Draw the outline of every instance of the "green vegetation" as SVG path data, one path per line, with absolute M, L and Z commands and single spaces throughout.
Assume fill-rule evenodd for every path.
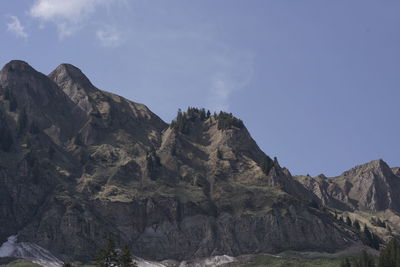
M 351 267 L 351 263 L 349 258 L 344 258 L 346 259 L 343 259 L 340 265 L 340 267 Z
M 158 172 L 160 170 L 161 166 L 160 158 L 158 156 L 155 152 L 149 152 L 151 153 L 147 153 L 146 157 L 147 169 L 149 173 L 150 178 L 153 180 L 155 180 Z
M 368 254 L 364 249 L 360 254 L 353 258 L 346 258 L 341 260 L 340 267 L 375 267 L 375 259 L 372 255 Z
M 40 267 L 40 265 L 24 260 L 20 259 L 16 260 L 4 266 L 9 267 Z
M 223 159 L 223 152 L 222 154 L 221 150 L 218 149 L 217 152 L 217 158 L 219 159 Z
M 99 250 L 95 257 L 96 262 L 96 266 L 101 267 L 137 267 L 137 263 L 133 260 L 128 247 L 126 244 L 122 250 L 117 249 L 114 242 L 110 238 L 107 243 L 106 247 Z
M 359 221 L 356 219 L 354 222 L 353 226 L 359 231 L 360 231 L 361 227 Z
M 221 111 L 218 115 L 217 117 L 218 121 L 218 129 L 221 130 L 232 129 L 230 128 L 234 127 L 241 129 L 244 128 L 244 124 L 243 124 L 242 120 L 239 119 L 233 116 L 232 113 L 228 113 Z
M 264 157 L 261 161 L 259 165 L 262 170 L 264 173 L 264 174 L 268 175 L 270 171 L 273 166 L 273 161 L 269 158 L 268 157 Z
M 211 114 L 209 110 L 206 112 L 205 108 L 199 109 L 200 108 L 189 107 L 186 112 L 182 112 L 179 108 L 176 119 L 172 121 L 170 127 L 173 129 L 175 129 L 184 134 L 188 134 L 190 130 L 190 122 L 200 121 L 204 121 L 210 118 Z
M 191 107 L 189 107 L 185 113 L 180 109 L 178 110 L 177 117 L 171 123 L 170 127 L 184 134 L 188 134 L 190 131 L 190 123 L 197 121 L 205 121 L 211 117 L 211 112 L 208 110 Z M 217 120 L 217 126 L 219 130 L 223 130 L 230 129 L 234 127 L 241 129 L 245 127 L 244 126 L 243 121 L 233 116 L 232 113 L 228 113 L 221 111 L 218 115 L 214 113 L 213 117 Z
M 349 227 L 353 227 L 351 226 L 353 225 L 351 220 L 349 216 L 348 215 L 346 219 L 346 223 Z
M 379 218 L 372 217 L 371 220 L 372 224 L 379 227 L 386 228 L 386 223 Z
M 388 243 L 384 249 L 382 249 L 379 258 L 375 261 L 374 257 L 369 254 L 365 251 L 362 251 L 360 255 L 352 259 L 347 258 L 342 260 L 340 267 L 400 267 L 400 246 L 398 241 L 393 237 Z
M 368 245 L 373 248 L 379 250 L 379 246 L 381 242 L 380 241 L 378 236 L 369 230 L 369 229 L 366 224 L 364 227 L 364 231 L 365 237 L 366 237 L 368 241 L 367 245 Z
M 280 257 L 269 255 L 261 255 L 256 256 L 246 263 L 240 262 L 225 265 L 227 266 L 232 266 L 259 267 L 263 266 L 274 267 L 338 267 L 340 263 L 340 259 L 331 259 L 323 258 L 309 259 L 294 257 Z
M 381 252 L 379 258 L 378 267 L 400 267 L 400 246 L 398 241 L 394 238 L 392 238 Z

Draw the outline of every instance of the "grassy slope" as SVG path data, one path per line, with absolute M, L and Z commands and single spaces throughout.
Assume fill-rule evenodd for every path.
M 236 267 L 240 266 L 255 267 L 267 266 L 272 267 L 305 267 L 303 266 L 312 267 L 336 267 L 340 266 L 340 259 L 315 259 L 293 258 L 283 258 L 267 255 L 258 255 L 249 259 L 224 265 L 222 266 L 227 267 Z
M 40 267 L 40 265 L 36 264 L 33 263 L 25 260 L 19 259 L 20 260 L 16 260 L 4 266 L 9 267 Z

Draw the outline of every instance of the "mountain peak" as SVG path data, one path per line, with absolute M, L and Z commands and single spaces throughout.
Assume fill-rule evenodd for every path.
M 86 77 L 81 70 L 77 67 L 71 64 L 65 63 L 63 63 L 59 65 L 53 72 L 65 72 L 69 74 L 70 76 L 78 78 L 83 77 L 81 76 Z
M 94 91 L 95 91 L 95 87 L 93 85 L 84 73 L 78 68 L 71 64 L 63 63 L 58 66 L 54 71 L 49 74 L 50 79 L 51 79 L 59 85 L 65 83 L 73 83 L 78 84 L 80 88 L 84 88 L 85 90 Z
M 2 72 L 4 71 L 11 72 L 15 71 L 26 72 L 36 72 L 29 64 L 24 61 L 20 60 L 12 60 L 9 62 L 3 67 Z
M 350 176 L 358 172 L 365 172 L 382 173 L 386 173 L 391 172 L 391 170 L 387 163 L 381 159 L 377 159 L 364 164 L 359 165 L 343 173 L 344 176 Z

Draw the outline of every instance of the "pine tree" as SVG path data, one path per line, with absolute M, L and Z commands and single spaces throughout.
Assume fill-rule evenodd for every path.
M 379 249 L 380 241 L 378 236 L 370 231 L 366 224 L 365 224 L 364 228 L 364 232 L 365 236 L 366 237 L 368 241 L 368 245 L 373 248 L 375 249 Z
M 268 175 L 270 171 L 273 166 L 273 163 L 269 158 L 265 157 L 261 159 L 260 167 L 264 173 L 264 174 Z
M 364 233 L 368 240 L 371 240 L 372 239 L 372 235 L 367 225 L 365 223 L 364 228 Z
M 379 237 L 374 233 L 372 233 L 371 244 L 371 246 L 377 250 L 379 250 L 380 246 L 380 242 L 381 244 Z
M 96 256 L 96 266 L 103 267 L 110 267 L 115 265 L 118 261 L 118 255 L 116 249 L 115 244 L 112 239 L 108 239 L 106 247 L 99 250 Z
M 377 220 L 377 224 L 379 227 L 386 228 L 386 226 L 385 222 L 383 222 L 379 217 Z
M 361 227 L 359 221 L 356 219 L 354 222 L 353 226 L 359 231 L 360 231 Z
M 118 258 L 118 265 L 122 267 L 136 267 L 137 265 L 132 259 L 132 258 L 131 254 L 127 245 L 125 245 L 120 254 Z
M 373 257 L 364 250 L 363 250 L 359 256 L 354 260 L 354 262 L 353 266 L 356 267 L 375 267 L 375 262 Z
M 175 129 L 180 132 L 184 134 L 187 134 L 189 131 L 188 119 L 191 115 L 192 117 L 192 108 L 189 108 L 187 114 L 183 113 L 180 108 L 178 111 L 176 119 L 171 122 L 171 128 Z
M 204 121 L 206 118 L 206 112 L 204 108 L 203 107 L 200 111 L 200 120 Z
M 221 151 L 218 149 L 217 152 L 217 158 L 219 159 L 223 159 L 223 155 Z
M 218 129 L 221 130 L 225 130 L 234 127 L 241 129 L 245 127 L 244 126 L 243 122 L 239 119 L 235 118 L 232 114 L 233 113 L 227 113 L 222 111 L 218 114 L 217 119 L 218 117 Z
M 387 244 L 385 248 L 381 251 L 379 258 L 378 267 L 396 267 L 400 266 L 400 246 L 398 242 L 395 238 L 392 238 Z
M 101 248 L 97 253 L 95 257 L 96 262 L 96 266 L 101 267 L 137 267 L 137 263 L 133 260 L 131 254 L 127 245 L 124 246 L 122 250 L 116 249 L 115 243 L 110 239 L 108 239 L 107 243 L 105 248 Z
M 351 264 L 349 258 L 346 258 L 342 260 L 340 264 L 340 267 L 351 267 Z
M 346 220 L 346 224 L 351 227 L 352 226 L 352 222 L 349 216 L 347 216 Z

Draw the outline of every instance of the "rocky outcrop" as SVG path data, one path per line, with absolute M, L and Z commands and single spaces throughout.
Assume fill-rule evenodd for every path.
M 395 175 L 400 177 L 400 167 L 396 167 L 392 168 L 392 171 Z
M 288 170 L 280 167 L 278 161 L 267 156 L 259 148 L 241 121 L 226 113 L 211 115 L 200 109 L 190 109 L 169 126 L 145 106 L 96 88 L 80 70 L 72 65 L 62 64 L 48 76 L 38 73 L 23 61 L 12 61 L 0 71 L 0 202 L 0 242 L 17 233 L 21 241 L 36 243 L 63 259 L 89 259 L 108 238 L 113 238 L 119 245 L 128 244 L 135 255 L 158 260 L 170 258 L 179 260 L 223 254 L 236 255 L 248 253 L 275 252 L 288 249 L 332 251 L 361 241 L 357 232 L 335 220 L 332 215 L 312 204 L 320 194 L 326 198 L 325 202 L 339 201 L 332 195 L 329 182 L 322 186 L 309 179 L 306 187 L 292 177 Z M 376 198 L 376 207 L 397 203 L 392 194 L 391 201 L 382 203 Z M 353 191 L 344 191 L 352 200 L 360 186 L 355 186 Z M 368 205 L 361 197 L 357 203 Z M 345 190 L 340 185 L 334 190 Z M 371 199 L 380 194 L 371 193 Z M 377 184 L 381 180 L 377 171 Z M 356 172 L 363 177 L 365 172 Z M 312 186 L 315 190 L 306 190 Z
M 392 169 L 382 160 L 375 160 L 370 162 L 353 168 L 334 178 L 318 177 L 313 178 L 311 177 L 297 176 L 296 179 L 302 183 L 308 190 L 312 191 L 317 198 L 325 205 L 342 210 L 360 210 L 370 212 L 374 212 L 388 210 L 392 210 L 396 212 L 400 212 L 400 198 L 398 192 L 400 192 L 400 178 L 397 174 L 397 168 Z

